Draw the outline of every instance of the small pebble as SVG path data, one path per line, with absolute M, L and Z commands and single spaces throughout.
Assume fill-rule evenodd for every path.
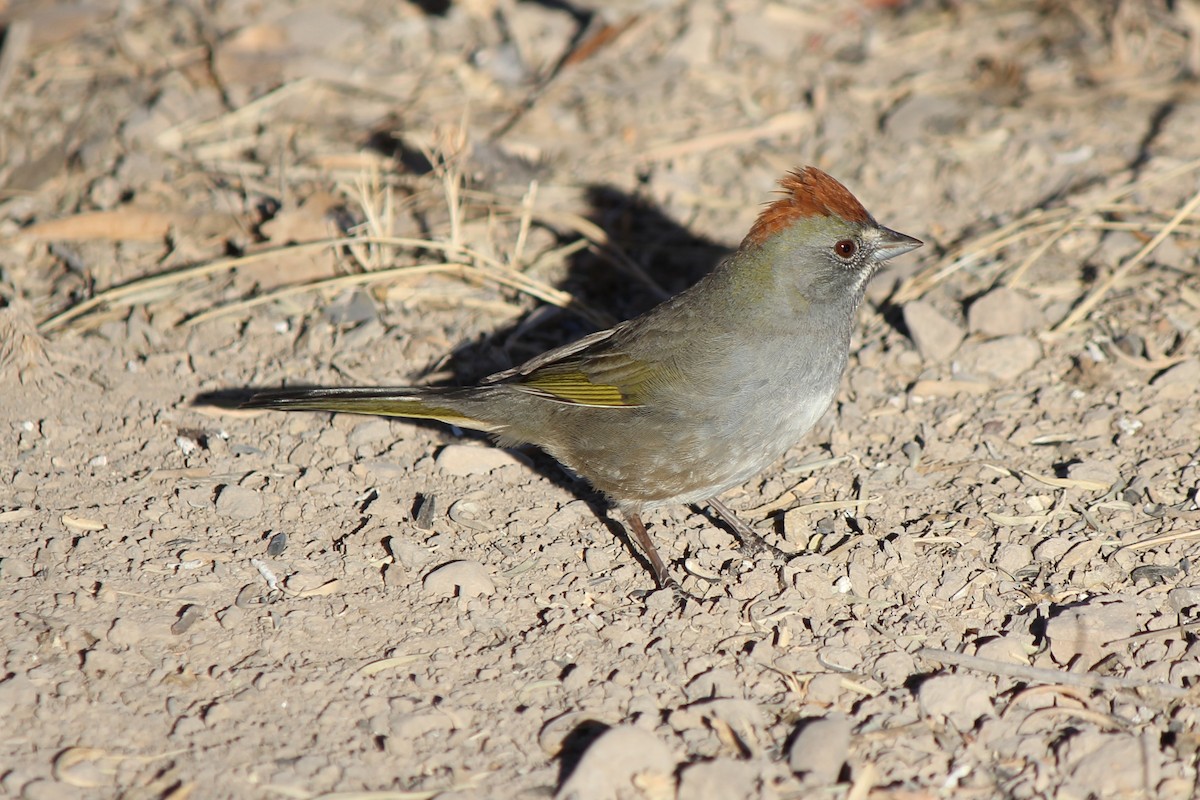
M 832 714 L 824 718 L 807 721 L 799 728 L 788 749 L 788 764 L 790 769 L 811 783 L 818 785 L 828 785 L 837 782 L 848 755 L 852 726 L 851 720 L 840 714 Z
M 905 304 L 903 309 L 904 323 L 918 351 L 926 362 L 938 362 L 945 361 L 957 350 L 965 335 L 961 327 L 944 315 L 929 303 L 919 300 Z
M 1078 661 L 1078 667 L 1085 669 L 1090 668 L 1109 652 L 1108 644 L 1128 637 L 1141 630 L 1137 617 L 1136 605 L 1130 601 L 1108 601 L 1095 600 L 1067 609 L 1060 614 L 1048 620 L 1045 627 L 1045 635 L 1049 642 L 1050 655 L 1056 663 L 1066 666 Z
M 423 587 L 432 595 L 439 598 L 458 597 L 480 597 L 493 595 L 496 590 L 495 584 L 482 563 L 472 560 L 461 560 L 448 563 L 436 568 L 427 574 L 423 581 Z
M 753 800 L 762 796 L 757 785 L 758 769 L 755 763 L 727 758 L 719 758 L 692 764 L 685 768 L 681 774 L 676 800 Z
M 998 337 L 1028 333 L 1036 330 L 1045 325 L 1041 311 L 1033 301 L 1017 290 L 1002 287 L 993 290 L 975 300 L 967 311 L 968 329 L 973 333 L 988 337 Z
M 1144 774 L 1151 769 L 1157 774 L 1162 768 L 1163 757 L 1161 753 L 1143 748 L 1139 738 L 1126 733 L 1101 734 L 1089 732 L 1092 738 L 1103 740 L 1103 744 L 1079 758 L 1071 770 L 1072 786 L 1059 796 L 1108 797 L 1134 796 L 1145 793 Z M 1080 746 L 1079 751 L 1094 743 L 1089 742 Z
M 485 474 L 501 467 L 525 463 L 511 451 L 500 448 L 477 445 L 461 445 L 451 444 L 441 449 L 434 461 L 444 473 L 455 476 L 465 476 Z
M 437 504 L 435 495 L 430 494 L 418 496 L 416 511 L 413 520 L 416 527 L 422 530 L 431 530 L 433 527 L 433 521 Z
M 1027 545 L 1022 543 L 1002 543 L 997 546 L 992 559 L 993 565 L 1013 576 L 1017 571 L 1031 563 L 1033 559 L 1032 549 Z
M 708 698 L 740 696 L 742 685 L 739 676 L 730 669 L 720 668 L 711 668 L 694 677 L 684 688 L 686 698 L 691 702 Z
M 978 645 L 975 655 L 981 658 L 1007 663 L 1020 664 L 1029 664 L 1029 659 L 1024 647 L 1015 635 L 993 637 Z
M 1200 385 L 1200 359 L 1188 359 L 1171 367 L 1155 377 L 1151 382 L 1156 391 L 1156 398 L 1159 402 L 1180 400 L 1192 396 L 1196 391 L 1196 387 Z
M 14 673 L 6 678 L 0 679 L 0 707 L 6 715 L 12 715 L 17 708 L 22 707 L 32 709 L 37 702 L 39 694 L 37 686 L 23 673 Z
M 128 658 L 124 655 L 93 647 L 83 653 L 83 673 L 93 680 L 125 674 L 128 669 Z
M 1117 483 L 1120 479 L 1120 472 L 1116 465 L 1107 462 L 1095 461 L 1085 461 L 1070 465 L 1067 469 L 1067 477 L 1073 480 L 1088 481 L 1103 484 L 1110 487 Z
M 278 532 L 269 539 L 266 550 L 266 554 L 270 557 L 277 557 L 283 554 L 287 547 L 288 543 L 288 535 L 284 532 Z
M 1041 357 L 1041 347 L 1036 340 L 1026 336 L 1008 336 L 984 342 L 971 342 L 963 346 L 959 352 L 958 359 L 966 371 L 988 375 L 1004 381 L 1014 380 L 1032 368 Z
M 347 443 L 349 447 L 356 449 L 363 446 L 384 443 L 396 438 L 392 432 L 390 423 L 385 419 L 373 419 L 356 426 L 347 436 Z
M 170 628 L 172 634 L 177 635 L 181 635 L 186 632 L 197 622 L 204 616 L 204 609 L 200 606 L 191 604 L 184 607 L 180 613 L 178 619 Z
M 627 725 L 621 725 L 609 729 L 592 742 L 554 796 L 556 800 L 618 800 L 624 798 L 646 797 L 647 793 L 637 790 L 650 782 L 672 791 L 662 796 L 673 797 L 675 762 L 667 746 L 653 734 L 640 728 Z
M 216 513 L 220 516 L 232 519 L 244 520 L 253 519 L 261 513 L 263 506 L 262 498 L 256 491 L 243 487 L 230 485 L 222 488 L 216 500 Z
M 914 659 L 910 654 L 902 650 L 895 650 L 881 655 L 875 660 L 872 673 L 874 677 L 885 685 L 892 687 L 897 687 L 906 683 L 918 670 Z
M 982 716 L 994 716 L 993 689 L 988 682 L 972 675 L 958 674 L 935 675 L 923 682 L 918 691 L 918 701 L 923 714 L 947 719 L 960 731 L 971 730 Z
M 135 645 L 144 638 L 145 630 L 136 622 L 127 618 L 117 618 L 113 622 L 106 636 L 107 640 L 112 644 L 122 647 Z
M 815 676 L 809 681 L 806 698 L 809 702 L 829 706 L 837 704 L 845 690 L 844 683 L 845 679 L 842 675 L 834 673 L 823 673 Z
M 216 617 L 218 622 L 224 630 L 229 631 L 233 630 L 247 618 L 247 612 L 237 605 L 233 605 L 217 613 Z

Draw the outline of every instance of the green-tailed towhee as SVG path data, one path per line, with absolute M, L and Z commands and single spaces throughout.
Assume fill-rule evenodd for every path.
M 465 388 L 317 388 L 271 391 L 253 395 L 245 407 L 344 412 L 436 420 L 490 433 L 502 447 L 532 442 L 602 491 L 625 515 L 661 586 L 673 583 L 639 516 L 643 511 L 668 504 L 707 501 L 748 546 L 764 543 L 716 497 L 753 477 L 800 440 L 832 404 L 847 362 L 853 319 L 867 283 L 884 261 L 920 246 L 921 241 L 879 225 L 845 186 L 816 168 L 808 167 L 787 174 L 780 183 L 782 195 L 763 210 L 737 251 L 691 288 L 640 316 L 552 351 Z

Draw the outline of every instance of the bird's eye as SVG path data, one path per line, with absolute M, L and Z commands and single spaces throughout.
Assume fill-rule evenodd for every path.
M 852 240 L 846 239 L 837 242 L 834 247 L 835 254 L 841 259 L 848 260 L 856 254 L 858 248 L 856 243 Z

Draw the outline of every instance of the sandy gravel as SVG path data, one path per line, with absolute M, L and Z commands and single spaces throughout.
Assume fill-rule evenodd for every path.
M 1198 793 L 1200 456 L 1200 11 L 1184 0 L 913 2 L 421 2 L 0 2 L 0 763 L 0 796 L 26 798 L 839 798 L 1190 798 Z M 668 509 L 647 519 L 664 556 L 698 600 L 680 608 L 653 580 L 597 498 L 537 451 L 506 452 L 447 427 L 351 416 L 251 414 L 226 407 L 254 386 L 468 381 L 642 310 L 693 281 L 738 242 L 785 169 L 812 163 L 842 179 L 883 223 L 928 242 L 875 280 L 860 316 L 850 368 L 836 404 L 803 445 L 726 500 L 794 559 L 745 561 L 730 536 L 693 508 Z

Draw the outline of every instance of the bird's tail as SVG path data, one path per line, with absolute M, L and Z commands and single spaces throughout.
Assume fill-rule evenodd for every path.
M 323 411 L 420 419 L 431 419 L 458 426 L 488 432 L 496 432 L 503 426 L 477 418 L 465 410 L 463 406 L 478 404 L 479 398 L 474 397 L 471 389 L 447 389 L 400 387 L 349 387 L 345 388 L 304 388 L 271 390 L 254 394 L 242 407 L 282 410 Z

